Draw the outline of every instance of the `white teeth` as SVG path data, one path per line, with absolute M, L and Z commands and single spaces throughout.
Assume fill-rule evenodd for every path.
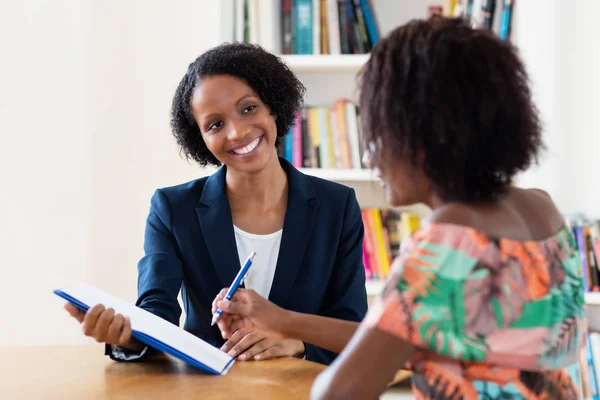
M 257 146 L 260 140 L 260 136 L 246 146 L 238 149 L 232 150 L 235 154 L 237 154 L 241 155 L 246 154 L 254 150 Z

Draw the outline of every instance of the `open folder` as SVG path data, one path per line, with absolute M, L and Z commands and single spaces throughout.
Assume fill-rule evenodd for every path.
M 53 291 L 54 293 L 72 303 L 79 308 L 85 311 L 98 304 L 103 304 L 106 308 L 111 307 L 118 313 L 130 317 L 133 337 L 153 348 L 180 359 L 193 366 L 213 374 L 226 374 L 234 362 L 233 358 L 199 338 L 177 326 L 149 312 L 109 294 L 89 284 L 80 284 Z

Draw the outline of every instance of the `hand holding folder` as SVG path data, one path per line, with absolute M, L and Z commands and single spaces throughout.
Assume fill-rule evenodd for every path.
M 131 321 L 132 336 L 138 340 L 153 348 L 180 359 L 193 366 L 213 374 L 225 374 L 233 364 L 234 359 L 225 353 L 205 342 L 201 339 L 155 315 L 96 288 L 88 284 L 81 284 L 53 291 L 55 294 L 65 299 L 85 312 L 97 304 L 102 304 L 106 307 L 112 307 L 116 312 L 129 317 Z

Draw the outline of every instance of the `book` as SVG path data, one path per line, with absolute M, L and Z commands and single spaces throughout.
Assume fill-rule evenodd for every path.
M 89 309 L 98 304 L 113 308 L 115 312 L 129 317 L 131 321 L 132 336 L 136 339 L 157 350 L 164 352 L 206 372 L 217 375 L 225 375 L 233 364 L 235 359 L 190 333 L 175 325 L 155 315 L 88 284 L 84 283 L 55 290 L 55 294 L 63 298 L 85 312 Z

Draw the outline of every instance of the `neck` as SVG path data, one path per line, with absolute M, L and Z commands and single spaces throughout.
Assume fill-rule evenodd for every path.
M 227 195 L 233 209 L 239 204 L 245 207 L 255 208 L 266 211 L 276 206 L 280 201 L 287 187 L 287 176 L 280 164 L 278 157 L 274 156 L 266 167 L 260 171 L 251 173 L 227 168 L 226 184 Z

